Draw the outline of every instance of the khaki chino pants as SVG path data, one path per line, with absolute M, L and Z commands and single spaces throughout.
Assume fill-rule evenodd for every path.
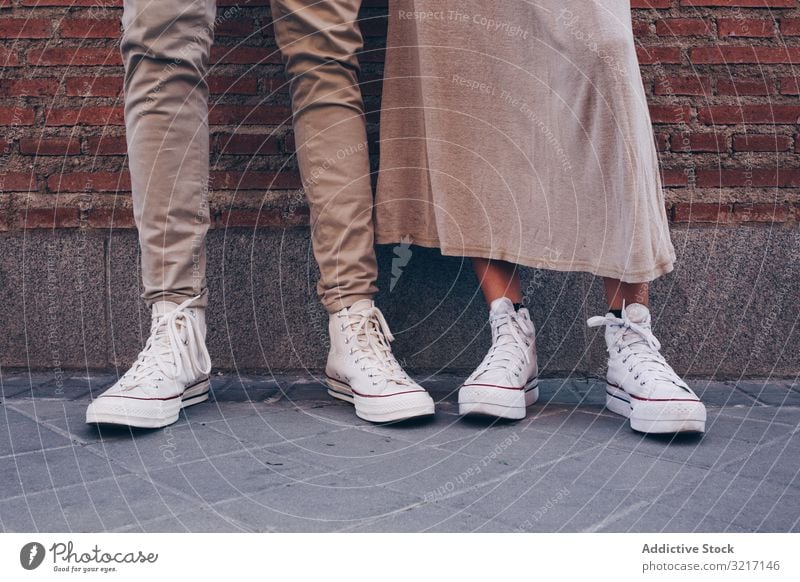
M 159 300 L 182 301 L 201 294 L 196 304 L 203 307 L 207 303 L 205 238 L 209 223 L 208 193 L 209 189 L 208 65 L 216 14 L 215 0 L 124 0 L 121 52 L 124 66 L 125 123 L 135 218 L 140 240 L 145 301 L 150 304 Z M 272 0 L 272 12 L 277 40 L 290 78 L 298 164 L 311 212 L 312 246 L 321 274 L 317 290 L 326 309 L 332 313 L 375 294 L 376 264 L 373 246 L 372 197 L 362 98 L 357 78 L 359 68 L 356 53 L 362 48 L 362 38 L 356 21 L 361 0 Z

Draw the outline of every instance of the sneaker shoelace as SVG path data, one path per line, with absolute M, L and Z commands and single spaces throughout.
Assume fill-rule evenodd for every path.
M 490 322 L 493 339 L 492 345 L 480 366 L 475 379 L 487 372 L 499 369 L 510 373 L 509 364 L 515 366 L 514 373 L 522 372 L 522 367 L 530 362 L 528 350 L 529 344 L 526 336 L 514 314 L 503 313 L 501 314 L 490 314 Z M 520 364 L 520 355 L 523 364 Z
M 606 350 L 610 352 L 615 349 L 620 354 L 627 350 L 626 354 L 622 359 L 623 364 L 631 363 L 627 371 L 634 374 L 633 379 L 639 382 L 640 386 L 646 386 L 646 381 L 638 379 L 644 374 L 655 380 L 661 380 L 672 383 L 679 387 L 689 389 L 660 353 L 661 344 L 652 332 L 649 322 L 639 323 L 631 321 L 624 307 L 621 319 L 609 313 L 604 316 L 595 316 L 586 321 L 589 327 L 611 326 L 619 328 L 614 334 L 612 343 Z
M 348 320 L 342 325 L 342 329 L 349 328 L 355 340 L 355 345 L 350 348 L 351 355 L 358 352 L 355 363 L 363 362 L 361 369 L 368 372 L 368 376 L 372 379 L 373 386 L 377 384 L 374 378 L 382 377 L 387 381 L 402 385 L 409 385 L 413 383 L 395 358 L 389 345 L 395 339 L 382 313 L 377 307 L 373 306 L 358 312 L 339 313 L 339 317 Z M 351 342 L 349 337 L 346 342 Z
M 129 370 L 119 382 L 122 389 L 127 391 L 139 386 L 145 381 L 162 381 L 166 378 L 173 379 L 179 378 L 186 370 L 192 378 L 209 374 L 211 367 L 210 357 L 201 331 L 195 319 L 184 310 L 198 297 L 194 297 L 182 303 L 174 311 L 156 316 L 152 323 L 150 335 L 144 347 Z M 199 355 L 199 359 L 193 355 Z

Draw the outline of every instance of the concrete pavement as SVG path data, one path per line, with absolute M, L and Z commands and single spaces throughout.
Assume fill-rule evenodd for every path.
M 159 431 L 102 430 L 83 424 L 90 391 L 97 394 L 114 381 L 113 375 L 65 376 L 3 370 L 0 442 L 0 531 L 403 531 L 711 531 L 800 531 L 800 385 L 787 380 L 732 382 L 689 381 L 709 407 L 708 431 L 703 437 L 647 437 L 630 431 L 624 420 L 602 409 L 603 383 L 590 379 L 545 379 L 541 397 L 524 421 L 514 423 L 459 419 L 455 391 L 460 377 L 415 375 L 432 390 L 438 409 L 434 419 L 391 425 L 374 426 L 357 418 L 349 405 L 328 397 L 323 386 L 310 375 L 290 374 L 273 377 L 218 375 L 213 378 L 213 400 L 186 410 L 177 424 Z

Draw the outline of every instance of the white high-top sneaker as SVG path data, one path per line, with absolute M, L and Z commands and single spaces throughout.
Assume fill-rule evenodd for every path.
M 643 305 L 634 302 L 623 309 L 621 319 L 611 313 L 590 318 L 587 323 L 590 327 L 605 326 L 605 337 L 609 354 L 606 405 L 611 411 L 630 418 L 631 429 L 645 433 L 705 432 L 706 409 L 697 396 L 669 365 L 660 352 L 660 343 L 652 333 L 650 311 Z
M 192 298 L 179 305 L 168 301 L 160 301 L 153 304 L 150 337 L 130 369 L 109 389 L 96 398 L 87 409 L 86 422 L 92 424 L 111 424 L 142 428 L 158 428 L 167 426 L 177 421 L 182 408 L 208 400 L 210 387 L 209 377 L 211 362 L 205 343 L 205 308 L 188 307 L 197 298 Z
M 526 308 L 515 310 L 512 302 L 504 297 L 491 302 L 489 319 L 492 333 L 492 345 L 482 362 L 458 390 L 459 414 L 481 414 L 510 419 L 523 419 L 526 414 L 526 407 L 536 402 L 539 396 L 537 358 L 535 344 L 535 327 Z
M 372 300 L 364 299 L 330 316 L 329 327 L 331 346 L 326 368 L 328 391 L 331 396 L 354 404 L 356 413 L 360 418 L 373 422 L 387 422 L 434 414 L 434 402 L 428 392 L 409 377 L 394 357 L 389 344 L 394 339 L 384 317 Z

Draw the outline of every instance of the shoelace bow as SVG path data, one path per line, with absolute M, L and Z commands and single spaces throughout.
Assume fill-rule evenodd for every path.
M 351 353 L 355 353 L 356 348 L 363 353 L 356 358 L 355 363 L 366 361 L 361 370 L 369 371 L 370 378 L 375 376 L 371 371 L 376 371 L 388 381 L 393 381 L 398 384 L 407 385 L 412 383 L 410 379 L 395 358 L 388 344 L 395 340 L 382 313 L 377 307 L 373 306 L 362 311 L 340 314 L 340 317 L 348 320 L 345 326 L 350 328 L 354 334 L 355 346 L 351 348 Z
M 139 354 L 136 361 L 121 382 L 122 390 L 129 390 L 141 384 L 141 380 L 152 379 L 161 380 L 165 378 L 176 379 L 186 370 L 193 377 L 210 373 L 211 365 L 210 357 L 197 322 L 184 310 L 198 297 L 194 297 L 182 303 L 173 311 L 160 315 L 153 321 L 150 335 L 143 349 Z M 191 354 L 198 354 L 200 357 L 198 362 Z M 181 330 L 186 339 L 182 338 Z M 189 367 L 185 370 L 187 362 Z
M 588 327 L 597 327 L 609 325 L 619 328 L 614 335 L 612 344 L 607 348 L 608 352 L 616 348 L 620 354 L 625 347 L 631 352 L 622 359 L 623 364 L 633 357 L 633 364 L 629 367 L 629 371 L 637 371 L 633 379 L 638 380 L 643 373 L 653 373 L 653 378 L 670 382 L 680 387 L 685 387 L 684 383 L 674 371 L 660 352 L 661 344 L 652 332 L 649 323 L 639 323 L 631 321 L 624 307 L 621 318 L 617 318 L 613 314 L 609 313 L 604 316 L 593 316 L 587 322 Z
M 492 325 L 493 337 L 492 346 L 481 364 L 476 378 L 488 371 L 498 369 L 508 370 L 507 363 L 516 361 L 516 352 L 521 352 L 523 361 L 526 366 L 530 361 L 526 338 L 515 315 L 508 313 L 490 315 L 490 325 Z M 510 336 L 511 341 L 500 342 L 501 338 L 506 335 Z

